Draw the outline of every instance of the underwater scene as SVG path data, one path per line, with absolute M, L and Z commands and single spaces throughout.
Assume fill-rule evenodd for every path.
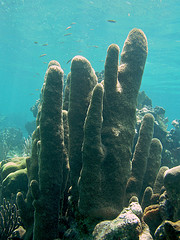
M 92 0 L 88 1 L 56 0 L 0 0 L 0 116 L 0 240 L 72 240 L 173 240 L 180 239 L 180 66 L 180 0 Z

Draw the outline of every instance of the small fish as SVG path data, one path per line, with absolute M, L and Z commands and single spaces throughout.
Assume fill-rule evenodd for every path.
M 67 30 L 73 27 L 71 26 L 68 27 L 64 30 Z
M 35 91 L 39 91 L 41 89 L 35 89 Z
M 76 23 L 77 22 L 73 22 L 69 25 L 75 25 Z
M 66 33 L 68 34 L 64 34 L 64 36 L 68 36 L 72 34 L 73 33 Z
M 42 63 L 47 64 L 49 62 L 44 62 Z
M 111 23 L 116 23 L 116 20 L 106 20 Z
M 41 45 L 43 46 L 48 46 L 47 42 L 46 44 Z
M 33 93 L 28 94 L 31 95 L 31 96 L 35 94 Z
M 38 44 L 38 42 L 36 41 L 34 41 L 34 44 Z
M 65 63 L 67 64 L 71 62 L 72 58 L 70 59 Z
M 87 46 L 88 48 L 92 47 L 97 48 L 99 47 L 96 45 L 90 45 L 92 46 Z
M 43 57 L 47 55 L 48 54 L 43 54 L 38 57 Z

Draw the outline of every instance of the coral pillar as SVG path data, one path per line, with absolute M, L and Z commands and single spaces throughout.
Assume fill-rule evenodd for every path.
M 81 56 L 77 56 L 73 58 L 71 68 L 71 78 L 70 87 L 69 106 L 68 116 L 69 128 L 69 155 L 70 171 L 70 175 L 72 186 L 72 193 L 73 201 L 76 202 L 78 201 L 78 193 L 77 184 L 80 173 L 82 166 L 82 153 L 81 151 L 83 139 L 83 127 L 87 111 L 92 94 L 92 90 L 97 83 L 97 78 L 93 69 L 91 65 L 87 59 Z
M 161 162 L 162 145 L 159 139 L 155 138 L 153 138 L 151 142 L 150 150 L 148 159 L 147 160 L 147 166 L 146 173 L 145 173 L 143 185 L 142 190 L 146 190 L 144 189 L 149 186 L 153 188 L 156 178 L 160 168 Z
M 102 182 L 101 166 L 104 159 L 104 151 L 103 146 L 101 140 L 102 118 L 103 98 L 103 94 L 104 90 L 102 84 L 97 84 L 94 90 L 90 106 L 88 110 L 87 117 L 85 122 L 84 131 L 83 154 L 83 162 L 81 174 L 79 182 L 79 208 L 81 212 L 85 215 L 89 215 L 89 213 L 93 217 L 97 209 L 101 208 L 101 204 L 103 200 L 102 191 L 101 186 Z
M 154 131 L 154 119 L 153 115 L 148 113 L 144 116 L 139 133 L 139 135 L 137 143 L 135 147 L 135 151 L 133 155 L 132 164 L 132 171 L 131 176 L 128 181 L 126 190 L 127 200 L 128 202 L 131 197 L 135 195 L 135 196 L 139 197 L 140 195 L 143 184 L 143 180 L 146 172 L 147 164 L 147 160 L 149 155 L 150 147 Z
M 85 125 L 85 132 L 83 148 L 83 166 L 79 182 L 79 190 L 80 194 L 79 207 L 80 211 L 85 215 L 100 218 L 110 219 L 116 217 L 122 209 L 125 195 L 125 191 L 127 180 L 130 174 L 130 166 L 131 152 L 135 130 L 136 118 L 136 109 L 137 97 L 141 82 L 144 67 L 147 55 L 147 42 L 146 37 L 142 31 L 138 29 L 133 29 L 129 34 L 125 42 L 121 56 L 121 63 L 118 69 L 119 47 L 113 43 L 108 49 L 105 67 L 104 91 L 103 104 L 101 107 L 102 91 L 100 86 L 94 91 L 94 95 L 90 106 L 93 110 L 89 109 Z M 88 143 L 93 143 L 93 139 L 99 143 L 93 147 Z M 88 127 L 91 134 L 87 134 L 87 125 Z M 84 174 L 83 171 L 89 171 L 89 174 Z M 98 195 L 94 194 L 97 192 L 96 185 L 98 188 Z M 102 130 L 101 127 L 102 116 L 103 117 Z M 96 164 L 97 169 L 94 171 L 95 166 L 92 164 Z M 91 172 L 91 179 L 87 178 Z M 92 120 L 91 115 L 96 117 Z
M 33 240 L 50 240 L 58 238 L 58 220 L 60 211 L 59 209 L 61 188 L 63 179 L 63 132 L 62 109 L 62 90 L 63 70 L 58 66 L 53 65 L 48 68 L 46 75 L 42 93 L 42 101 L 39 124 L 40 126 L 40 142 L 39 165 L 39 184 L 36 180 L 31 182 L 32 193 L 34 198 L 33 204 L 35 209 L 34 220 L 34 227 Z

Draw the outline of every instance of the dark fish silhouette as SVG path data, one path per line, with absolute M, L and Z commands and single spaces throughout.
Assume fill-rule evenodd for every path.
M 70 61 L 71 63 L 72 58 L 70 59 L 66 62 L 67 65 Z
M 111 23 L 116 23 L 116 20 L 106 20 Z
M 64 36 L 68 36 L 72 34 L 73 33 L 66 33 L 68 34 L 64 34 Z

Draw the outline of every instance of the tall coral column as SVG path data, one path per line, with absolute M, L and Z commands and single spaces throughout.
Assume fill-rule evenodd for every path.
M 46 75 L 42 93 L 42 101 L 39 124 L 40 126 L 40 142 L 39 165 L 39 184 L 35 179 L 31 183 L 32 192 L 34 199 L 33 205 L 35 209 L 33 239 L 36 240 L 50 240 L 58 238 L 58 222 L 60 210 L 60 201 L 63 176 L 62 170 L 63 168 L 63 131 L 62 108 L 62 92 L 63 70 L 58 66 L 53 65 L 48 68 Z
M 83 165 L 79 182 L 79 193 L 80 191 L 79 208 L 82 214 L 94 217 L 110 219 L 116 217 L 122 209 L 124 205 L 126 183 L 130 174 L 130 164 L 132 145 L 135 132 L 137 95 L 141 84 L 142 76 L 147 55 L 147 40 L 145 35 L 140 29 L 133 29 L 129 34 L 125 42 L 122 52 L 120 65 L 118 68 L 119 51 L 119 47 L 113 43 L 108 49 L 105 67 L 104 92 L 101 86 L 94 90 L 94 94 L 92 100 L 85 123 L 85 131 L 83 147 Z M 93 137 L 98 144 L 92 145 Z M 93 132 L 99 135 L 95 138 Z M 93 131 L 90 135 L 86 133 Z M 94 121 L 92 116 L 96 116 Z M 88 177 L 91 172 L 91 178 Z M 97 192 L 98 188 L 98 194 L 93 194 Z
M 77 184 L 82 166 L 82 151 L 81 151 L 83 139 L 83 127 L 89 104 L 91 99 L 93 87 L 97 84 L 97 78 L 94 70 L 91 66 L 90 62 L 85 58 L 81 56 L 77 56 L 73 58 L 71 68 L 71 80 L 70 84 L 69 105 L 68 117 L 69 127 L 69 155 L 70 171 L 70 175 L 72 187 L 72 192 L 73 202 L 77 203 L 79 195 L 78 194 Z

